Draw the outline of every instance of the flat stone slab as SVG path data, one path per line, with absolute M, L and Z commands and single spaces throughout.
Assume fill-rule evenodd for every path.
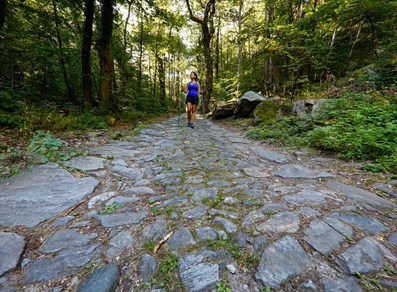
M 390 201 L 386 199 L 380 197 L 375 194 L 363 189 L 356 187 L 351 186 L 337 181 L 332 181 L 327 185 L 334 190 L 339 192 L 343 195 L 348 198 L 352 201 L 361 204 L 368 204 L 374 207 L 390 208 L 391 209 L 397 208 L 397 205 Z
M 189 246 L 195 245 L 197 243 L 193 236 L 188 228 L 181 228 L 173 234 L 167 242 L 169 247 L 173 250 L 179 250 Z
M 56 257 L 50 258 L 41 258 L 27 265 L 24 271 L 24 283 L 29 284 L 47 281 L 71 275 L 77 272 L 78 268 L 82 267 L 88 263 L 103 250 L 101 244 L 93 244 L 88 246 L 78 247 L 61 251 Z
M 129 230 L 123 230 L 115 235 L 109 242 L 109 246 L 106 253 L 108 259 L 112 259 L 120 255 L 125 251 L 131 247 L 134 242 L 134 239 L 131 234 Z
M 107 292 L 116 291 L 120 277 L 120 271 L 117 265 L 113 264 L 94 269 L 94 272 L 87 277 L 79 288 L 77 292 Z
M 144 239 L 145 241 L 149 240 L 153 241 L 157 241 L 163 238 L 167 233 L 167 221 L 166 221 L 164 216 L 159 216 L 154 223 L 148 226 L 144 231 Z
M 38 251 L 45 254 L 57 252 L 63 249 L 74 247 L 81 246 L 88 244 L 91 240 L 98 237 L 98 233 L 83 234 L 79 233 L 74 229 L 64 229 L 55 233 L 45 241 L 45 243 L 40 247 Z
M 152 278 L 154 274 L 156 271 L 158 263 L 156 258 L 148 254 L 144 254 L 140 259 L 138 265 L 138 273 L 139 275 L 142 279 L 144 283 L 149 282 Z
M 327 196 L 322 193 L 310 190 L 305 190 L 293 195 L 287 195 L 283 197 L 283 200 L 287 201 L 288 203 L 295 204 L 307 204 L 320 205 L 324 203 L 325 203 Z
M 270 176 L 271 175 L 267 172 L 262 170 L 263 169 L 251 167 L 249 168 L 243 168 L 243 171 L 249 176 L 257 178 L 265 178 Z
M 106 215 L 95 215 L 94 218 L 100 221 L 102 226 L 105 227 L 114 227 L 133 224 L 138 224 L 150 214 L 147 212 L 138 213 L 132 212 L 125 212 L 123 213 L 114 214 Z
M 205 205 L 199 205 L 187 211 L 182 214 L 183 217 L 189 219 L 199 219 L 203 217 L 206 214 L 207 210 L 207 206 Z
M 93 171 L 104 169 L 104 163 L 106 160 L 102 158 L 94 157 L 87 157 L 82 156 L 78 157 L 74 157 L 68 161 L 61 163 L 70 168 L 76 169 L 84 172 Z
M 309 169 L 301 165 L 291 165 L 293 164 L 284 166 L 275 172 L 272 173 L 273 175 L 282 177 L 283 178 L 295 178 L 310 179 L 327 178 L 331 178 L 335 177 L 332 174 L 322 171 L 315 170 Z
M 191 198 L 191 201 L 194 202 L 200 202 L 205 199 L 214 199 L 217 197 L 218 189 L 216 188 L 201 188 L 203 189 L 196 190 Z
M 26 243 L 25 238 L 17 234 L 13 233 L 0 232 L 0 278 L 4 274 L 16 268 Z
M 94 191 L 100 182 L 92 177 L 78 178 L 75 177 L 55 163 L 49 163 L 44 165 L 34 166 L 30 170 L 24 171 L 18 175 L 7 179 L 0 180 L 0 225 L 13 226 L 22 225 L 28 227 L 34 227 L 42 222 L 58 215 L 81 201 Z
M 349 224 L 351 224 L 362 230 L 367 232 L 373 235 L 377 235 L 383 232 L 389 231 L 388 230 L 388 228 L 378 220 L 375 218 L 370 217 L 356 214 L 331 213 L 330 213 L 329 215 L 333 217 L 343 221 Z
M 298 213 L 292 212 L 285 212 L 279 213 L 274 215 L 268 220 L 262 223 L 257 226 L 257 230 L 260 232 L 278 233 L 285 232 L 291 233 L 295 232 L 299 229 L 300 223 L 300 218 Z
M 234 223 L 227 219 L 220 217 L 216 217 L 213 221 L 214 224 L 220 224 L 225 228 L 226 232 L 230 233 L 234 233 L 237 232 L 237 227 Z
M 304 233 L 305 235 L 304 240 L 312 247 L 317 251 L 323 255 L 329 255 L 330 253 L 338 248 L 345 238 L 344 236 L 330 226 L 324 222 L 320 220 L 313 220 L 310 224 L 308 228 L 305 229 Z
M 110 157 L 133 157 L 136 155 L 137 151 L 130 149 L 123 144 L 107 144 L 105 145 L 99 146 L 91 149 L 89 152 L 92 154 Z
M 337 291 L 350 291 L 359 292 L 363 291 L 362 287 L 360 286 L 358 278 L 350 277 L 339 279 L 333 279 L 326 277 L 324 277 L 321 281 L 323 285 L 326 292 Z
M 394 197 L 397 197 L 397 180 L 393 180 L 386 183 L 382 183 L 376 184 L 374 186 L 376 190 L 382 191 Z
M 297 240 L 289 236 L 282 237 L 283 238 L 268 246 L 263 253 L 258 268 L 258 272 L 255 274 L 255 278 L 263 283 L 266 287 L 277 288 L 283 283 L 292 277 L 297 276 L 309 270 L 311 266 L 311 260 Z
M 386 259 L 396 262 L 397 258 L 384 246 L 374 239 L 369 237 L 367 237 L 362 239 L 356 244 L 337 256 L 337 262 L 351 274 L 360 273 L 369 273 L 376 272 L 382 269 L 387 262 Z
M 261 158 L 272 161 L 280 163 L 285 163 L 292 160 L 292 158 L 291 157 L 287 155 L 281 154 L 267 150 L 261 147 L 254 146 L 249 148 L 251 148 L 251 149 L 255 154 Z

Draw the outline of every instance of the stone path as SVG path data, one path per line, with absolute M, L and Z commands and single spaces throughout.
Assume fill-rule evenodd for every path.
M 377 189 L 389 192 L 389 197 L 385 198 L 365 190 L 342 183 L 339 176 L 324 169 L 313 169 L 303 165 L 292 155 L 267 149 L 260 144 L 209 121 L 204 132 L 201 120 L 195 130 L 185 127 L 177 128 L 177 118 L 172 118 L 144 129 L 135 136 L 92 148 L 88 157 L 77 157 L 65 163 L 40 165 L 11 178 L 0 181 L 0 291 L 217 291 L 226 291 L 227 287 L 234 291 L 279 291 L 364 291 L 370 288 L 367 279 L 377 277 L 377 283 L 390 290 L 397 288 L 396 268 L 397 250 L 396 206 L 391 197 L 396 195 L 395 186 L 379 185 Z

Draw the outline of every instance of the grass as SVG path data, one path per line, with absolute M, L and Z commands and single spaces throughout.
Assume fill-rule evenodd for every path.
M 111 214 L 124 207 L 125 206 L 117 202 L 114 202 L 110 205 L 106 206 L 101 210 L 98 211 L 98 214 L 103 215 Z

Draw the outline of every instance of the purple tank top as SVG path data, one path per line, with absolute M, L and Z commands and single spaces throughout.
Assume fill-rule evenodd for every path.
M 198 97 L 199 93 L 198 92 L 198 82 L 194 83 L 196 84 L 191 84 L 189 81 L 188 86 L 188 91 L 187 96 L 196 97 Z

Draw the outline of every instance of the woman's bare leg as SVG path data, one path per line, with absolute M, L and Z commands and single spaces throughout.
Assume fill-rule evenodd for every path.
M 191 115 L 191 122 L 194 123 L 196 115 L 197 104 L 191 104 L 191 112 L 192 110 Z
M 192 118 L 192 105 L 189 101 L 187 104 L 187 115 L 188 123 L 190 123 Z

